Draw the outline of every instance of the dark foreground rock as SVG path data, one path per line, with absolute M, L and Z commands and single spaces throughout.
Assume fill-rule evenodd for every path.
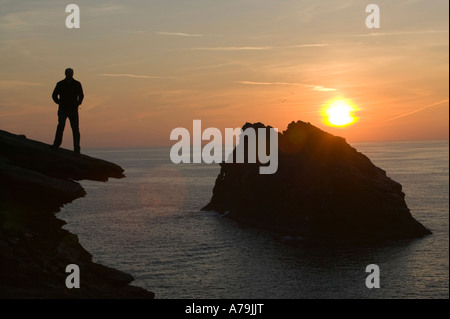
M 279 148 L 277 173 L 270 175 L 259 175 L 259 163 L 222 163 L 220 173 L 216 180 L 211 201 L 202 210 L 214 210 L 233 220 L 266 228 L 287 234 L 313 238 L 366 239 L 396 239 L 420 237 L 432 233 L 412 217 L 406 204 L 402 186 L 387 176 L 385 171 L 375 166 L 370 159 L 352 147 L 342 138 L 327 133 L 308 123 L 299 121 L 290 123 L 286 131 L 278 134 Z M 262 123 L 252 124 L 248 123 L 242 128 L 266 128 Z
M 55 216 L 63 205 L 85 195 L 85 191 L 75 180 L 87 179 L 106 182 L 110 177 L 119 178 L 124 177 L 122 168 L 114 164 L 84 155 L 76 155 L 72 152 L 64 149 L 52 150 L 49 145 L 32 140 L 0 130 L 0 298 L 154 298 L 154 293 L 128 284 L 134 279 L 129 275 L 117 270 L 92 262 L 92 256 L 79 244 L 78 237 L 61 228 L 66 223 Z M 68 264 L 77 264 L 80 269 L 80 289 L 68 289 L 65 284 L 66 278 L 69 274 L 65 272 Z

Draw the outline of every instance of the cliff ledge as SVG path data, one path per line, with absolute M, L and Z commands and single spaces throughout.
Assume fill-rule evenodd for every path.
M 61 228 L 66 223 L 55 216 L 63 205 L 86 195 L 84 189 L 75 181 L 84 179 L 106 181 L 110 178 L 124 178 L 122 167 L 111 163 L 84 155 L 76 155 L 72 152 L 64 149 L 54 150 L 47 144 L 31 140 L 22 135 L 16 135 L 0 130 L 0 298 L 153 298 L 154 294 L 144 289 L 130 285 L 133 277 L 122 272 L 93 262 L 92 257 L 79 243 L 77 236 Z M 66 288 L 65 281 L 68 274 L 65 270 L 68 264 L 77 264 L 80 269 L 80 288 Z

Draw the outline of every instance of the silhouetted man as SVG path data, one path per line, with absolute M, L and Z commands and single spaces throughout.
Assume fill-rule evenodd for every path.
M 56 149 L 60 146 L 62 142 L 66 119 L 69 118 L 70 123 L 72 130 L 73 136 L 74 152 L 78 154 L 80 153 L 80 139 L 79 124 L 78 107 L 82 103 L 84 96 L 81 83 L 73 78 L 73 71 L 70 67 L 65 70 L 65 79 L 57 83 L 52 95 L 54 102 L 59 105 L 58 112 L 58 124 L 53 145 L 51 146 Z

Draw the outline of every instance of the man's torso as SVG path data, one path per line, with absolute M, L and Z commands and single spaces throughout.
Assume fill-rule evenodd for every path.
M 69 80 L 65 79 L 58 82 L 57 84 L 60 103 L 59 104 L 60 108 L 69 109 L 77 108 L 79 104 L 79 97 L 81 94 L 81 83 L 75 79 Z

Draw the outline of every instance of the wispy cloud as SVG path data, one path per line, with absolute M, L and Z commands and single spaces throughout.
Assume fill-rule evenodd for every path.
M 107 73 L 102 73 L 104 74 L 100 74 L 100 76 L 109 77 L 121 77 L 134 78 L 153 79 L 171 79 L 175 77 L 169 77 L 153 76 L 141 75 L 122 73 L 115 74 Z
M 322 47 L 330 45 L 327 43 L 318 43 L 314 44 L 314 43 L 312 44 L 300 44 L 296 45 L 286 46 L 286 48 L 303 48 L 318 47 Z
M 156 34 L 163 35 L 173 36 L 188 37 L 202 37 L 205 35 L 201 34 L 193 34 L 178 32 L 171 32 L 157 31 Z
M 288 85 L 297 86 L 301 86 L 303 85 L 298 83 L 282 82 L 263 82 L 245 81 L 237 81 L 237 83 L 247 85 Z
M 106 65 L 102 65 L 91 68 L 87 71 L 92 71 L 100 69 L 104 69 L 116 67 L 122 67 L 130 65 L 134 65 L 151 60 L 151 58 L 147 58 L 149 57 L 141 59 L 133 60 L 127 60 L 126 62 L 116 63 Z
M 305 87 L 312 88 L 313 90 L 325 92 L 331 91 L 335 91 L 338 89 L 334 88 L 327 88 L 322 86 L 312 85 L 304 85 Z
M 317 91 L 327 92 L 330 91 L 335 91 L 338 89 L 334 88 L 329 88 L 321 86 L 314 85 L 301 83 L 287 82 L 264 82 L 244 81 L 237 81 L 237 83 L 247 85 L 262 85 L 271 86 L 275 85 L 288 86 L 301 86 L 306 88 L 310 88 Z
M 127 9 L 125 6 L 116 4 L 106 4 L 101 6 L 89 8 L 89 9 L 85 11 L 92 16 L 104 15 L 108 15 L 118 13 L 122 13 Z
M 204 70 L 221 68 L 223 67 L 235 65 L 241 65 L 241 63 L 235 62 L 227 62 L 229 63 L 224 63 L 209 65 L 197 66 L 193 67 L 189 67 L 178 70 L 178 72 L 183 72 L 190 71 L 188 72 Z
M 47 8 L 47 10 L 28 10 L 8 13 L 0 16 L 0 29 L 3 29 L 2 32 L 23 31 L 27 31 L 34 30 L 38 29 L 43 26 L 47 26 L 51 25 L 60 14 L 57 8 Z
M 324 47 L 330 45 L 326 43 L 308 43 L 304 44 L 301 44 L 281 46 L 234 46 L 212 47 L 203 47 L 191 48 L 187 50 L 194 50 L 215 51 L 247 51 L 270 50 L 274 49 L 299 48 L 303 48 Z
M 350 35 L 350 37 L 371 37 L 390 36 L 397 36 L 408 35 L 429 34 L 447 33 L 450 31 L 446 30 L 418 30 L 416 31 L 403 31 L 383 32 L 373 32 L 365 34 Z
M 39 86 L 43 85 L 42 83 L 34 82 L 21 81 L 13 80 L 0 80 L 0 89 L 9 89 L 17 87 L 35 86 Z
M 387 122 L 400 118 L 414 114 L 431 107 L 443 104 L 449 102 L 449 99 L 445 99 L 447 100 L 443 100 L 430 104 L 414 110 L 401 114 L 386 120 L 384 121 Z
M 268 50 L 272 48 L 273 47 L 267 46 L 229 46 L 225 47 L 203 47 L 191 48 L 187 50 L 196 50 L 215 51 L 247 51 L 264 50 Z

